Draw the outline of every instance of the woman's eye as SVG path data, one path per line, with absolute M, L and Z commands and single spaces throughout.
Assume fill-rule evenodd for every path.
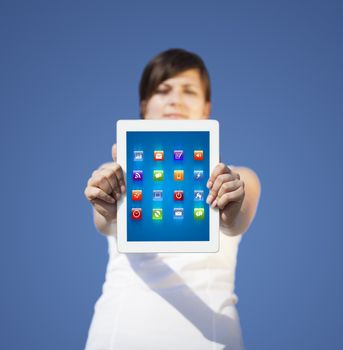
M 196 95 L 196 92 L 191 90 L 187 90 L 185 91 L 187 94 Z
M 168 92 L 168 90 L 166 89 L 157 89 L 155 93 L 158 94 L 167 94 Z

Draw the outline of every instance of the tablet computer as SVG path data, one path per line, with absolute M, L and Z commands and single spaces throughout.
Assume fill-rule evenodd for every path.
M 219 213 L 218 208 L 213 209 L 205 202 L 209 191 L 206 185 L 212 171 L 219 161 L 219 123 L 215 120 L 118 120 L 117 125 L 117 162 L 123 169 L 126 185 L 126 195 L 122 196 L 117 205 L 117 233 L 118 251 L 123 253 L 166 252 L 217 252 L 219 248 Z

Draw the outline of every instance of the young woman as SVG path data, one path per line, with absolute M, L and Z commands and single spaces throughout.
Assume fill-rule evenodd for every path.
M 243 345 L 238 314 L 236 309 L 237 297 L 234 292 L 235 271 L 238 246 L 242 235 L 248 228 L 254 218 L 260 194 L 260 185 L 257 175 L 251 170 L 245 167 L 234 167 L 220 163 L 213 169 L 207 184 L 209 192 L 206 202 L 213 207 L 219 208 L 221 245 L 218 253 L 170 253 L 148 254 L 121 254 L 116 251 L 116 203 L 125 193 L 126 185 L 121 167 L 116 162 L 116 145 L 112 146 L 113 162 L 104 164 L 94 171 L 87 184 L 85 195 L 92 205 L 95 225 L 99 231 L 107 236 L 109 244 L 109 260 L 102 294 L 96 304 L 86 346 L 86 350 L 114 349 L 118 350 L 147 349 L 243 349 Z M 195 54 L 181 49 L 171 49 L 161 53 L 150 61 L 143 72 L 140 84 L 140 116 L 145 119 L 209 119 L 211 107 L 211 97 L 210 82 L 207 70 L 201 58 Z

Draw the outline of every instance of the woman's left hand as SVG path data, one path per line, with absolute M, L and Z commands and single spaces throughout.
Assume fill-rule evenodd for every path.
M 240 178 L 239 173 L 232 170 L 226 165 L 220 162 L 214 169 L 207 183 L 207 186 L 210 191 L 208 196 L 206 202 L 213 207 L 218 207 L 220 210 L 220 217 L 223 224 L 230 227 L 239 214 L 245 196 L 244 183 Z

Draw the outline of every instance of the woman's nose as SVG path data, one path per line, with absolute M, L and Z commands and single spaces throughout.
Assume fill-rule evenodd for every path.
M 171 92 L 169 96 L 169 104 L 174 105 L 179 105 L 183 103 L 183 97 L 181 91 L 175 91 L 171 91 Z

